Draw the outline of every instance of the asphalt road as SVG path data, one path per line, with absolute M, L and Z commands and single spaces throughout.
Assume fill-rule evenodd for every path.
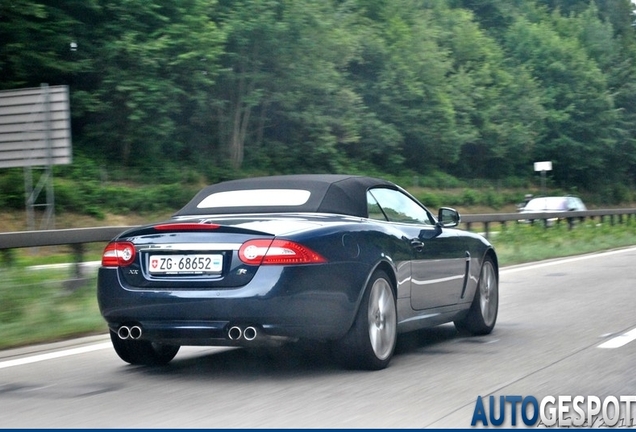
M 0 352 L 0 428 L 372 428 L 469 427 L 475 411 L 477 397 L 516 395 L 542 400 L 545 396 L 575 395 L 604 397 L 636 394 L 636 341 L 608 349 L 599 345 L 614 346 L 633 339 L 623 335 L 636 327 L 636 247 L 612 252 L 501 269 L 499 319 L 493 334 L 481 338 L 460 337 L 451 325 L 400 336 L 396 355 L 388 369 L 376 372 L 347 371 L 335 366 L 318 346 L 298 351 L 251 352 L 237 349 L 184 347 L 168 367 L 148 368 L 128 366 L 117 357 L 105 335 L 55 344 Z

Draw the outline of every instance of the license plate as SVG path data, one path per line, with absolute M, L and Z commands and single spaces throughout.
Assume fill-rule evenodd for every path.
M 151 255 L 149 258 L 149 270 L 150 274 L 191 274 L 214 273 L 221 273 L 222 269 L 223 259 L 222 255 L 218 254 L 185 254 L 181 255 Z

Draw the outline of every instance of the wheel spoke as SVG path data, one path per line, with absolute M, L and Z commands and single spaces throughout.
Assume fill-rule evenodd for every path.
M 375 325 L 372 325 L 369 331 L 370 341 L 373 348 L 377 355 L 378 349 L 382 342 L 381 335 L 379 331 Z

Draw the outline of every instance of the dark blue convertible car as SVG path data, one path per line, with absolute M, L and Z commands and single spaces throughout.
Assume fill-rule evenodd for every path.
M 154 365 L 169 363 L 182 345 L 263 346 L 308 340 L 325 342 L 347 367 L 378 370 L 387 366 L 392 358 L 398 333 L 454 322 L 459 331 L 479 335 L 491 333 L 498 313 L 498 258 L 491 244 L 479 235 L 457 229 L 461 216 L 451 208 L 440 208 L 437 217 L 402 188 L 388 181 L 363 176 L 341 175 L 289 175 L 227 181 L 204 188 L 169 220 L 128 230 L 111 241 L 105 248 L 98 276 L 98 302 L 102 314 L 108 324 L 114 349 L 123 360 L 131 364 Z

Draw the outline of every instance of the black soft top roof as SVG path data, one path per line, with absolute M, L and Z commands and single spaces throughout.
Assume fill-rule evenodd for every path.
M 363 217 L 368 217 L 366 193 L 368 189 L 378 186 L 399 189 L 395 184 L 385 180 L 363 176 L 328 174 L 300 174 L 250 178 L 228 181 L 208 186 L 201 190 L 194 198 L 175 214 L 175 216 L 216 214 L 300 212 L 310 212 L 331 213 Z M 214 193 L 241 190 L 258 190 L 261 189 L 296 189 L 309 191 L 311 194 L 306 203 L 298 206 L 254 206 L 198 208 L 198 204 L 207 197 Z

